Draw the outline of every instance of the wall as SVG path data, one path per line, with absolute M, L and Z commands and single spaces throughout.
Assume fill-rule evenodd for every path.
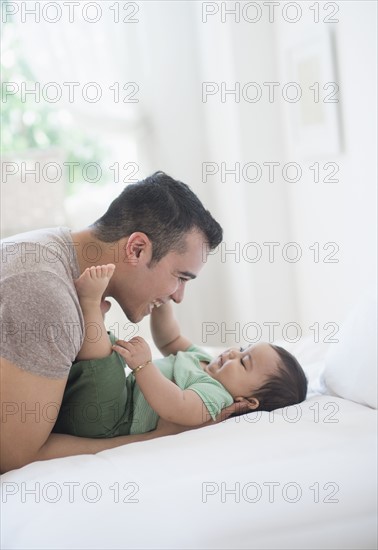
M 309 259 L 294 265 L 300 319 L 304 327 L 308 327 L 313 323 L 340 322 L 360 295 L 369 287 L 376 286 L 376 138 L 376 69 L 377 65 L 375 44 L 376 40 L 376 2 L 339 2 L 339 22 L 327 26 L 333 36 L 336 59 L 336 74 L 340 87 L 341 150 L 338 154 L 316 157 L 302 162 L 306 166 L 317 160 L 321 165 L 332 160 L 339 165 L 339 183 L 314 183 L 311 172 L 307 170 L 301 184 L 287 185 L 289 213 L 291 222 L 291 239 L 309 244 L 314 242 L 325 243 L 332 241 L 338 243 L 340 250 L 337 255 L 339 263 L 316 263 Z M 287 47 L 311 32 L 311 25 L 296 26 L 280 23 L 277 43 L 277 54 L 282 67 Z M 293 149 L 288 145 L 285 158 L 293 160 Z
M 198 280 L 188 285 L 185 303 L 176 309 L 183 331 L 194 340 L 214 345 L 231 344 L 243 340 L 243 328 L 252 322 L 261 324 L 266 321 L 284 322 L 296 318 L 296 299 L 291 274 L 291 266 L 283 261 L 270 263 L 268 259 L 268 249 L 263 243 L 272 241 L 287 242 L 289 227 L 285 189 L 280 186 L 267 184 L 266 179 L 254 184 L 248 183 L 241 178 L 239 183 L 231 173 L 223 183 L 220 166 L 223 161 L 231 169 L 236 163 L 259 162 L 280 158 L 283 150 L 283 138 L 278 105 L 265 102 L 253 105 L 230 96 L 223 103 L 219 94 L 206 100 L 202 96 L 202 82 L 226 83 L 232 88 L 236 82 L 275 80 L 277 72 L 273 26 L 264 21 L 251 31 L 250 26 L 234 24 L 231 20 L 225 25 L 217 18 L 203 23 L 200 3 L 151 3 L 143 14 L 143 41 L 140 45 L 146 58 L 141 75 L 142 86 L 146 91 L 144 107 L 150 121 L 151 132 L 149 142 L 155 166 L 189 183 L 224 228 L 224 243 L 212 256 Z M 217 163 L 218 173 L 203 180 L 203 162 Z M 254 249 L 247 246 L 254 241 L 264 251 L 261 261 L 253 262 Z M 204 330 L 211 324 L 214 334 L 205 337 Z M 159 16 L 164 26 L 155 26 Z M 248 337 L 255 337 L 252 329 Z M 236 332 L 227 335 L 227 330 Z

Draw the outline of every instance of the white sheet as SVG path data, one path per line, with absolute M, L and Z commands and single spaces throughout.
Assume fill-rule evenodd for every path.
M 254 413 L 213 426 L 177 435 L 122 447 L 97 454 L 39 462 L 2 476 L 2 548 L 11 549 L 168 549 L 173 548 L 250 549 L 376 549 L 376 410 L 340 398 L 313 394 L 304 404 L 270 413 Z M 314 380 L 322 364 L 318 360 L 306 369 Z M 275 495 L 270 499 L 269 486 Z M 24 492 L 36 489 L 33 495 Z

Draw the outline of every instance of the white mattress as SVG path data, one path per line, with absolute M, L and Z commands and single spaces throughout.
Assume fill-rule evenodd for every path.
M 2 548 L 9 549 L 205 549 L 373 549 L 377 547 L 376 456 L 376 411 L 350 401 L 310 392 L 308 400 L 300 405 L 269 413 L 253 413 L 212 426 L 176 435 L 121 447 L 94 455 L 71 457 L 35 463 L 2 476 Z M 322 363 L 313 355 L 306 367 L 314 388 Z

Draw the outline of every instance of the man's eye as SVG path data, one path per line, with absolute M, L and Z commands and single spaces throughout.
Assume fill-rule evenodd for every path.
M 189 280 L 182 277 L 178 277 L 179 281 L 182 283 L 188 282 L 186 281 Z

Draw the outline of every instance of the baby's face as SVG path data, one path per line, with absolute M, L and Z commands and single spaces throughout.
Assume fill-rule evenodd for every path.
M 213 360 L 205 367 L 205 371 L 213 378 L 219 381 L 235 399 L 237 397 L 249 397 L 266 382 L 270 377 L 278 372 L 278 366 L 280 358 L 276 351 L 267 343 L 258 343 L 243 349 L 231 348 L 226 350 Z

